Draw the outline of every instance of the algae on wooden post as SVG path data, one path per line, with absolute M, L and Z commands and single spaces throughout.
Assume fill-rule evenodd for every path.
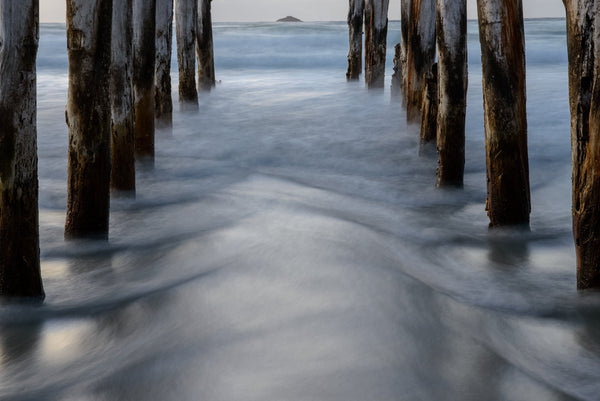
M 177 41 L 177 54 L 179 77 L 178 92 L 179 90 L 179 101 L 182 108 L 187 108 L 198 109 L 198 96 L 196 86 L 196 30 L 197 8 L 197 0 L 175 0 L 176 37 Z
M 135 191 L 135 127 L 132 79 L 133 69 L 132 65 L 133 57 L 132 40 L 133 36 L 132 21 L 132 10 L 133 0 L 113 0 L 112 51 L 111 82 L 110 92 L 112 119 L 112 132 L 111 149 L 112 157 L 111 180 L 111 187 L 113 191 L 124 192 L 134 195 Z
M 146 162 L 152 165 L 154 161 L 155 119 L 155 83 L 156 39 L 156 0 L 134 0 L 133 5 L 133 77 L 135 120 L 135 150 L 136 160 Z
M 487 203 L 486 207 L 491 227 L 515 225 L 528 226 L 530 213 L 530 196 L 527 139 L 526 92 L 525 71 L 525 49 L 522 6 L 521 0 L 477 0 L 481 50 L 485 120 L 485 134 L 487 177 Z
M 598 116 L 600 109 L 600 33 L 599 0 L 564 0 L 566 10 L 567 32 L 567 41 L 569 60 L 569 91 L 571 119 L 572 169 L 573 195 L 572 204 L 573 229 L 577 259 L 577 285 L 579 289 L 594 288 L 600 287 L 600 216 L 598 209 L 600 198 L 600 183 L 597 177 L 600 170 L 600 123 Z
M 449 186 L 462 187 L 464 178 L 465 150 L 465 129 L 466 101 L 468 80 L 467 39 L 467 9 L 466 0 L 437 0 L 437 20 L 436 24 L 438 57 L 438 97 L 437 142 L 438 156 L 437 187 Z
M 387 37 L 389 0 L 366 0 L 368 6 L 367 11 L 369 15 L 369 25 L 365 25 L 365 29 L 370 29 L 365 39 L 369 41 L 365 54 L 365 80 L 368 88 L 384 88 L 384 86 Z
M 362 43 L 363 33 L 362 35 L 363 25 L 364 0 L 349 0 L 349 11 L 347 21 L 349 29 L 349 48 L 348 61 L 347 80 L 357 80 L 362 71 L 362 52 L 363 48 Z
M 423 80 L 424 74 L 428 72 L 435 60 L 435 24 L 436 0 L 410 0 L 409 7 L 409 14 L 408 39 L 406 55 L 407 59 L 406 75 L 407 119 L 409 123 L 419 123 L 421 115 Z
M 173 22 L 173 0 L 156 0 L 156 63 L 155 84 L 156 88 L 155 97 L 155 115 L 157 127 L 168 129 L 172 128 L 172 116 L 171 75 L 172 32 Z
M 108 238 L 111 161 L 111 122 L 110 81 L 111 51 L 112 0 L 67 0 L 67 40 L 69 63 L 69 83 L 66 116 L 69 130 L 68 173 L 68 195 L 65 238 Z
M 0 85 L 0 245 L 0 297 L 17 298 L 22 297 L 44 299 L 44 293 L 40 271 L 38 200 L 37 152 L 36 75 L 36 65 L 39 31 L 39 0 L 1 0 L 0 5 Z
M 198 8 L 196 32 L 196 49 L 198 65 L 198 91 L 210 91 L 215 85 L 215 72 L 213 46 L 212 21 L 211 14 L 211 0 L 198 0 Z

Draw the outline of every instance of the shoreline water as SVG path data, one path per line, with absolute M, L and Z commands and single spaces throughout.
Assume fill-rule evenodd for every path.
M 0 398 L 10 400 L 278 400 L 434 400 L 594 400 L 599 388 L 598 293 L 576 291 L 574 250 L 571 229 L 570 139 L 565 37 L 563 20 L 526 20 L 529 133 L 533 213 L 531 233 L 488 232 L 485 210 L 485 169 L 480 67 L 476 23 L 469 22 L 470 82 L 467 116 L 467 159 L 464 191 L 435 190 L 435 159 L 418 157 L 418 137 L 405 123 L 405 114 L 389 94 L 390 59 L 384 91 L 367 92 L 363 82 L 346 83 L 347 28 L 344 22 L 295 25 L 215 23 L 216 91 L 200 96 L 200 112 L 180 112 L 175 99 L 173 137 L 157 134 L 156 170 L 138 172 L 138 199 L 114 199 L 109 243 L 62 242 L 66 199 L 66 43 L 64 26 L 42 24 L 38 64 L 41 252 L 47 299 L 41 307 L 13 306 L 0 309 Z M 399 38 L 399 26 L 392 21 L 388 43 L 391 48 Z

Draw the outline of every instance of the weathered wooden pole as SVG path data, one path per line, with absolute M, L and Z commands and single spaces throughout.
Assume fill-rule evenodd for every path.
M 196 86 L 196 58 L 195 54 L 196 38 L 197 0 L 175 0 L 176 37 L 177 41 L 177 53 L 179 76 L 179 101 L 182 108 L 198 108 L 198 96 Z
M 364 28 L 363 30 L 364 34 L 364 69 L 366 72 L 367 66 L 369 62 L 367 58 L 372 54 L 371 48 L 373 44 L 372 39 L 371 40 L 373 30 L 372 25 L 373 20 L 372 16 L 372 12 L 373 4 L 372 0 L 364 0 L 363 22 Z
M 198 91 L 210 91 L 215 85 L 215 72 L 213 46 L 212 21 L 211 14 L 211 0 L 198 0 L 198 9 L 196 31 L 196 48 L 198 67 Z
M 402 52 L 401 43 L 397 43 L 394 48 L 393 69 L 391 84 L 391 95 L 395 98 L 399 97 L 403 97 L 402 88 Z
M 36 65 L 39 31 L 39 0 L 1 0 L 0 5 L 0 224 L 0 296 L 13 298 L 22 297 L 44 299 L 44 293 L 40 271 L 38 197 L 36 107 Z
M 513 225 L 528 225 L 530 213 L 530 195 L 528 162 L 525 66 L 525 49 L 522 6 L 521 0 L 478 0 L 479 33 L 481 48 L 484 106 L 485 114 L 485 133 L 487 176 L 487 212 L 490 219 L 490 227 Z
M 365 29 L 370 31 L 366 35 L 366 39 L 369 43 L 365 47 L 365 80 L 368 88 L 383 88 L 384 84 L 385 74 L 386 48 L 387 44 L 388 14 L 389 0 L 366 0 L 368 7 L 365 9 L 368 14 L 368 25 L 365 23 Z
M 408 77 L 407 66 L 408 36 L 410 20 L 410 7 L 409 0 L 401 0 L 401 33 L 400 54 L 401 94 L 401 101 L 403 106 L 406 107 L 407 99 L 407 75 Z
M 133 0 L 113 0 L 112 51 L 111 81 L 110 92 L 112 119 L 112 132 L 111 149 L 112 157 L 111 180 L 111 190 L 135 195 L 135 127 L 132 80 L 133 68 L 132 64 L 133 58 L 132 40 L 133 36 L 132 21 L 132 8 Z
M 573 228 L 577 259 L 577 285 L 579 289 L 600 287 L 600 216 L 597 208 L 600 200 L 598 174 L 600 168 L 598 148 L 600 123 L 597 116 L 600 111 L 600 88 L 599 53 L 600 39 L 598 9 L 600 2 L 592 0 L 564 0 L 566 10 L 568 54 L 569 58 L 569 86 L 571 118 L 572 168 L 573 196 L 572 202 Z
M 68 173 L 68 195 L 65 238 L 108 238 L 111 161 L 111 125 L 110 78 L 111 54 L 112 0 L 67 0 L 67 40 L 69 63 L 69 83 L 66 113 L 69 132 Z
M 424 74 L 428 72 L 435 60 L 436 43 L 435 38 L 435 22 L 436 0 L 410 0 L 408 35 L 408 39 L 406 55 L 407 59 L 406 75 L 407 119 L 409 123 L 419 123 L 421 115 L 423 80 Z
M 467 9 L 466 0 L 437 0 L 437 20 L 436 24 L 438 57 L 438 102 L 437 133 L 438 164 L 437 175 L 437 187 L 449 186 L 463 187 L 465 156 L 465 123 L 466 101 L 468 82 L 467 35 Z
M 156 63 L 155 84 L 156 88 L 155 97 L 155 115 L 157 127 L 167 129 L 172 128 L 172 112 L 173 108 L 171 90 L 171 64 L 172 42 L 173 12 L 173 0 L 156 0 Z
M 348 61 L 347 80 L 357 80 L 362 71 L 362 44 L 363 36 L 362 32 L 363 28 L 364 0 L 349 0 L 349 11 L 347 21 L 349 28 L 349 48 Z
M 135 120 L 135 152 L 136 160 L 145 162 L 153 165 L 154 159 L 155 115 L 155 78 L 156 30 L 156 0 L 133 0 L 133 77 Z
M 419 155 L 424 155 L 428 145 L 436 146 L 438 113 L 438 68 L 436 63 L 434 63 L 424 78 L 421 113 L 420 138 L 420 146 Z

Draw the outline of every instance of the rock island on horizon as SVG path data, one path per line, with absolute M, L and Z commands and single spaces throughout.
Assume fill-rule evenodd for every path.
M 275 22 L 303 22 L 303 21 L 295 17 L 291 16 L 287 16 L 284 18 L 279 19 Z

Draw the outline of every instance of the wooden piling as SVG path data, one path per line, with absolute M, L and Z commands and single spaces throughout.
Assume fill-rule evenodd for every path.
M 156 0 L 156 59 L 155 88 L 155 116 L 157 127 L 164 129 L 172 129 L 172 112 L 173 108 L 171 90 L 171 64 L 172 42 L 173 12 L 173 0 Z
M 437 0 L 436 29 L 438 56 L 438 95 L 437 142 L 438 155 L 437 186 L 442 187 L 449 186 L 461 188 L 463 186 L 465 157 L 465 121 L 468 80 L 467 37 L 467 9 L 466 0 Z
M 111 114 L 110 91 L 112 0 L 67 0 L 67 40 L 69 64 L 69 83 L 66 116 L 69 130 L 68 173 L 68 195 L 65 238 L 108 238 L 111 161 Z
M 347 80 L 357 80 L 362 72 L 362 52 L 363 48 L 362 44 L 363 36 L 363 26 L 364 0 L 349 0 L 349 11 L 347 19 L 349 30 L 349 48 L 348 61 Z
M 431 67 L 435 60 L 435 22 L 436 0 L 409 0 L 409 13 L 410 17 L 408 26 L 407 61 L 406 73 L 407 121 L 418 125 L 421 115 L 423 80 L 424 75 Z
M 132 40 L 133 36 L 132 21 L 132 10 L 133 0 L 113 0 L 112 51 L 111 79 L 110 90 L 112 125 L 111 154 L 112 154 L 111 187 L 114 193 L 127 193 L 135 196 L 135 127 L 132 80 L 133 69 L 132 65 L 133 59 L 133 53 Z
M 366 11 L 368 14 L 368 25 L 365 24 L 365 30 L 369 31 L 366 35 L 369 44 L 365 46 L 365 80 L 368 88 L 384 88 L 385 72 L 386 50 L 387 42 L 388 16 L 389 0 L 365 0 L 368 5 Z
M 136 160 L 145 162 L 149 165 L 153 165 L 154 159 L 155 113 L 155 65 L 156 43 L 156 0 L 133 0 L 133 77 L 135 120 L 135 152 Z
M 393 71 L 391 85 L 391 94 L 393 98 L 403 97 L 402 96 L 402 47 L 400 43 L 397 43 L 394 48 Z
M 597 210 L 600 199 L 598 173 L 600 168 L 598 143 L 600 138 L 598 114 L 600 110 L 600 88 L 599 53 L 600 39 L 598 9 L 600 2 L 592 0 L 564 0 L 566 11 L 568 53 L 569 57 L 569 91 L 571 119 L 572 169 L 573 197 L 572 202 L 573 229 L 577 259 L 577 288 L 583 289 L 600 287 L 600 215 Z
M 407 101 L 407 75 L 408 77 L 407 66 L 408 36 L 410 20 L 410 5 L 409 0 L 401 0 L 401 33 L 400 54 L 401 94 L 401 103 L 403 107 L 406 107 Z
M 44 299 L 44 293 L 40 271 L 38 200 L 36 104 L 36 65 L 39 31 L 39 0 L 2 0 L 0 4 L 0 83 L 0 245 L 0 296 L 10 298 L 18 298 L 22 297 Z
M 198 91 L 210 91 L 215 85 L 215 72 L 213 46 L 212 21 L 211 14 L 211 0 L 198 0 L 198 9 L 196 31 L 196 48 L 198 67 Z
M 198 96 L 196 86 L 196 57 L 195 53 L 196 39 L 197 0 L 175 0 L 176 37 L 177 41 L 177 53 L 179 76 L 179 101 L 182 108 L 185 109 L 189 108 L 198 109 Z
M 426 153 L 426 148 L 429 146 L 435 147 L 436 143 L 437 135 L 438 105 L 438 68 L 436 63 L 434 63 L 423 79 L 424 83 L 423 88 L 421 112 L 420 139 L 420 144 L 419 155 L 422 156 Z
M 521 0 L 478 0 L 479 32 L 481 48 L 485 121 L 485 132 L 487 175 L 487 212 L 490 219 L 490 227 L 514 225 L 528 226 L 530 213 L 530 195 L 528 163 L 525 68 L 525 49 L 522 6 Z

